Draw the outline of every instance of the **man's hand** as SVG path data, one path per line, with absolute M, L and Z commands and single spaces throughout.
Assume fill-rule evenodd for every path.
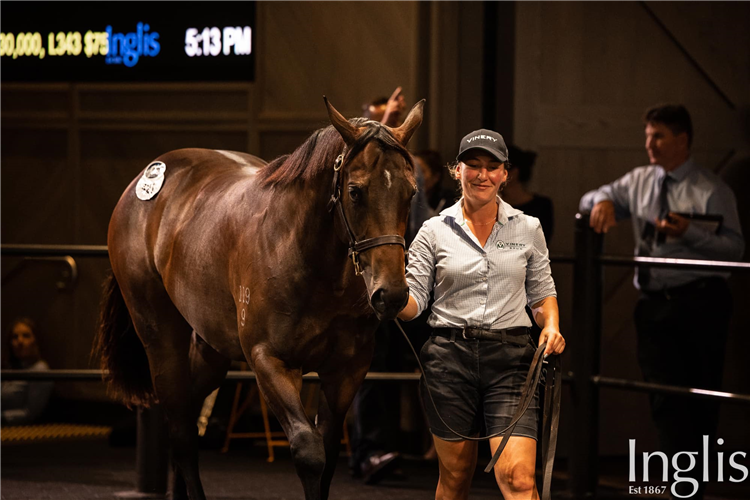
M 690 223 L 690 220 L 671 211 L 666 218 L 657 220 L 655 227 L 658 232 L 674 237 L 681 237 L 686 231 Z
M 550 326 L 551 327 L 545 327 L 541 332 L 539 340 L 540 345 L 547 342 L 547 345 L 545 351 L 545 356 L 552 354 L 560 354 L 564 351 L 566 344 L 565 340 L 558 330 L 554 327 Z
M 592 209 L 590 216 L 590 226 L 598 233 L 607 233 L 609 229 L 617 224 L 615 217 L 615 211 L 613 202 L 609 200 L 598 202 Z
M 405 99 L 401 92 L 402 92 L 402 87 L 398 86 L 394 91 L 388 101 L 381 123 L 391 127 L 399 126 L 401 116 L 406 107 Z

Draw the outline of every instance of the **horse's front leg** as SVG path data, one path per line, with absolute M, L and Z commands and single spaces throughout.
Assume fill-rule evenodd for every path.
M 365 377 L 369 364 L 370 356 L 365 359 L 360 359 L 334 374 L 328 375 L 321 375 L 321 391 L 316 424 L 323 436 L 326 454 L 326 463 L 321 482 L 321 499 L 327 500 L 329 494 L 330 484 L 337 465 L 340 449 L 342 430 L 347 412 L 350 407 L 356 393 Z
M 302 482 L 306 500 L 319 500 L 321 479 L 326 460 L 323 437 L 311 424 L 306 414 L 300 396 L 302 381 L 301 370 L 289 370 L 283 361 L 273 356 L 260 346 L 255 346 L 252 351 L 251 359 L 252 367 L 256 374 L 257 382 L 261 392 L 282 426 L 287 436 L 296 470 Z

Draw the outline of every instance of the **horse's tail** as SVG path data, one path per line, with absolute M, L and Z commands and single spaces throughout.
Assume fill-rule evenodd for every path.
M 100 365 L 103 372 L 103 378 L 107 383 L 110 394 L 125 403 L 129 408 L 134 405 L 147 407 L 156 402 L 148 361 L 144 347 L 137 335 L 117 281 L 111 272 L 104 285 L 104 295 L 101 303 L 98 329 L 92 351 L 92 356 L 100 356 Z

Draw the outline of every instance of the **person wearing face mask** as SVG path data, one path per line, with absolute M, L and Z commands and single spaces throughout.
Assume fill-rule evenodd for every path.
M 590 225 L 597 233 L 605 233 L 621 219 L 631 218 L 636 245 L 635 255 L 668 258 L 725 260 L 734 261 L 742 257 L 744 245 L 735 197 L 730 187 L 712 172 L 699 166 L 691 154 L 693 131 L 690 115 L 684 106 L 667 104 L 650 108 L 644 115 L 645 143 L 650 165 L 637 167 L 613 182 L 585 194 L 580 201 L 580 212 L 590 213 Z M 637 357 L 644 379 L 650 382 L 714 390 L 720 389 L 723 372 L 724 353 L 732 309 L 732 298 L 726 281 L 728 273 L 721 271 L 702 271 L 644 266 L 635 270 L 634 285 L 641 293 L 634 312 L 634 321 L 637 334 Z M 652 416 L 659 435 L 661 450 L 672 456 L 679 452 L 702 449 L 702 436 L 707 435 L 713 447 L 718 420 L 719 403 L 663 394 L 651 394 L 650 399 Z M 701 466 L 692 470 L 700 485 L 697 492 L 688 498 L 701 499 L 706 483 L 702 481 Z
M 546 244 L 539 220 L 513 208 L 498 196 L 508 177 L 508 151 L 501 134 L 483 128 L 467 135 L 461 140 L 456 163 L 449 167 L 463 193 L 459 201 L 424 223 L 409 249 L 406 280 L 409 286 L 409 299 L 399 318 L 408 321 L 418 316 L 427 306 L 432 292 L 435 296 L 428 322 L 433 330 L 420 355 L 435 406 L 431 402 L 422 380 L 421 394 L 438 456 L 440 475 L 435 498 L 467 498 L 476 466 L 478 443 L 458 437 L 443 425 L 435 410 L 453 430 L 466 436 L 478 436 L 483 419 L 488 436 L 508 426 L 516 409 L 535 348 L 529 329 L 531 322 L 525 311 L 527 303 L 532 307 L 535 321 L 542 327 L 540 342 L 548 344 L 544 354 L 561 354 L 566 346 L 559 329 L 559 313 Z M 493 469 L 495 477 L 504 498 L 538 499 L 535 478 L 536 448 L 539 407 L 538 392 Z M 490 448 L 494 454 L 503 437 L 490 438 Z
M 54 386 L 54 382 L 16 380 L 2 382 L 1 390 L 2 396 L 2 423 L 10 425 L 20 425 L 32 423 L 39 418 L 44 411 L 50 399 Z M 34 321 L 28 318 L 18 318 L 11 323 L 10 332 L 8 339 L 8 360 L 7 367 L 11 369 L 17 369 L 39 371 L 49 370 L 49 366 L 41 357 L 36 337 L 36 326 Z

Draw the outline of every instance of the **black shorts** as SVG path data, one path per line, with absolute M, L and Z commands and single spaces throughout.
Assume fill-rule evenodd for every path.
M 476 436 L 480 431 L 483 416 L 487 435 L 497 433 L 509 425 L 521 399 L 521 393 L 536 347 L 530 335 L 526 344 L 521 346 L 519 341 L 504 343 L 493 340 L 463 339 L 460 335 L 453 339 L 433 334 L 421 349 L 420 357 L 435 404 L 443 419 L 452 429 L 466 436 Z M 446 441 L 461 441 L 462 439 L 448 430 L 437 415 L 425 387 L 424 376 L 420 383 L 420 394 L 432 434 Z M 539 415 L 539 388 L 536 392 L 529 407 L 515 428 L 512 435 L 529 437 L 536 440 Z

